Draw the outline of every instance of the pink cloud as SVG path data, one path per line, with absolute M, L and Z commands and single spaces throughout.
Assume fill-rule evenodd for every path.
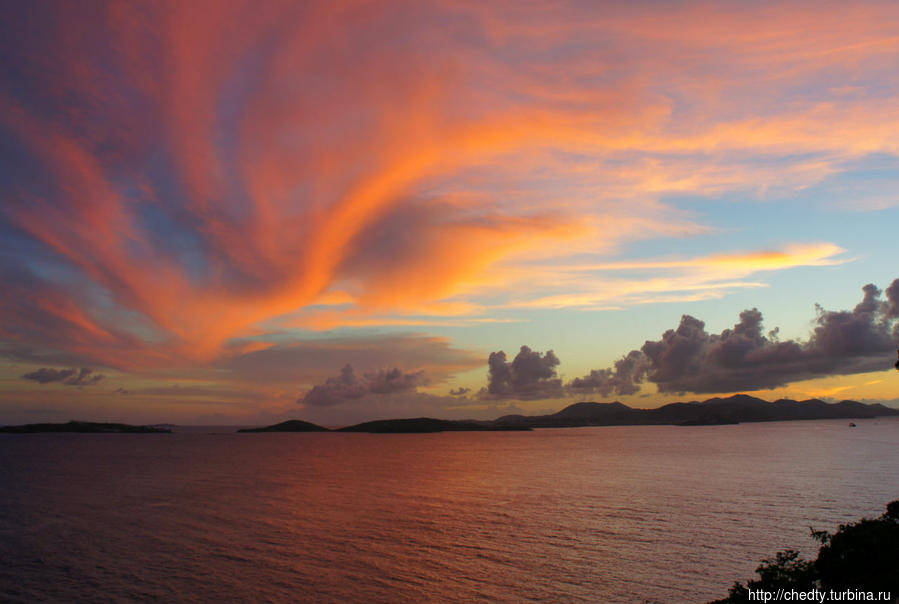
M 5 226 L 41 249 L 42 263 L 80 275 L 66 284 L 33 265 L 33 279 L 4 298 L 3 336 L 38 347 L 49 346 L 112 365 L 206 363 L 222 355 L 224 342 L 258 333 L 263 323 L 306 312 L 322 298 L 345 291 L 346 303 L 320 323 L 436 308 L 478 308 L 477 292 L 519 281 L 522 257 L 560 259 L 579 253 L 607 253 L 623 243 L 656 234 L 701 232 L 702 226 L 658 201 L 665 194 L 807 186 L 840 169 L 841 162 L 877 152 L 896 153 L 899 130 L 895 96 L 897 8 L 888 2 L 857 5 L 852 11 L 820 10 L 806 2 L 763 7 L 701 3 L 653 7 L 555 2 L 551 8 L 493 3 L 257 3 L 232 1 L 210 7 L 188 2 L 105 6 L 83 12 L 63 6 L 41 25 L 48 35 L 25 32 L 12 62 L 22 67 L 28 86 L 5 85 L 0 100 L 3 127 L 40 171 L 43 188 L 9 185 Z M 12 251 L 24 264 L 38 263 L 25 247 Z M 777 158 L 779 169 L 750 159 L 756 155 Z M 842 79 L 869 93 L 845 94 Z M 549 283 L 532 279 L 534 295 Z

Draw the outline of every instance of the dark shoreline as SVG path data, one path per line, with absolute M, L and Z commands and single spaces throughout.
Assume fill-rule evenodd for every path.
M 538 416 L 508 415 L 492 420 L 448 420 L 424 418 L 376 420 L 332 430 L 306 422 L 294 420 L 262 428 L 240 430 L 240 432 L 302 432 L 313 431 L 387 433 L 430 433 L 446 431 L 500 431 L 593 426 L 662 425 L 689 426 L 708 426 L 777 421 L 795 421 L 825 419 L 867 419 L 877 417 L 899 415 L 899 411 L 880 404 L 866 404 L 851 400 L 829 403 L 816 399 L 801 401 L 782 399 L 770 402 L 743 394 L 738 394 L 727 398 L 714 398 L 702 401 L 672 403 L 655 409 L 635 409 L 616 401 L 611 403 L 582 402 L 573 404 L 554 414 Z
M 631 408 L 617 401 L 610 403 L 582 402 L 573 404 L 553 414 L 536 416 L 508 415 L 492 420 L 447 420 L 426 417 L 376 420 L 339 428 L 331 429 L 301 420 L 288 420 L 271 426 L 243 428 L 236 431 L 243 433 L 278 432 L 353 432 L 376 433 L 434 433 L 448 431 L 527 431 L 536 428 L 554 428 L 600 426 L 672 425 L 679 426 L 717 426 L 744 423 L 830 419 L 850 420 L 899 415 L 899 411 L 880 404 L 866 404 L 850 400 L 828 403 L 816 398 L 803 401 L 784 399 L 768 402 L 742 393 L 725 398 L 714 398 L 703 401 L 679 402 L 652 409 Z M 44 423 L 0 427 L 0 433 L 171 433 L 174 426 L 166 424 L 136 426 L 125 424 L 71 421 L 66 423 Z
M 65 423 L 40 423 L 15 426 L 0 426 L 0 433 L 14 433 L 18 434 L 31 433 L 137 433 L 143 434 L 152 433 L 171 433 L 172 429 L 168 428 L 146 425 L 133 425 L 117 423 L 87 422 L 73 420 Z

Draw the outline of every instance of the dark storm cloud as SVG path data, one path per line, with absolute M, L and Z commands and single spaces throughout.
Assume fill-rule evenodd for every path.
M 397 393 L 414 392 L 418 386 L 425 385 L 428 381 L 423 371 L 411 373 L 405 373 L 397 368 L 366 373 L 361 377 L 357 376 L 352 366 L 348 364 L 341 369 L 340 375 L 327 378 L 325 382 L 314 386 L 297 402 L 313 406 L 329 406 L 348 401 L 360 399 L 369 394 L 376 394 L 380 395 Z
M 87 368 L 59 370 L 50 368 L 41 368 L 33 372 L 21 376 L 25 379 L 31 380 L 43 384 L 59 382 L 65 385 L 74 386 L 86 386 L 96 384 L 105 377 L 103 374 L 94 374 L 92 369 Z
M 76 370 L 58 370 L 47 368 L 41 368 L 36 371 L 24 375 L 21 377 L 43 384 L 65 380 L 74 374 Z
M 614 370 L 609 368 L 593 370 L 586 376 L 572 380 L 567 386 L 571 390 L 582 393 L 595 392 L 604 397 L 614 394 L 623 395 L 636 394 L 640 388 L 639 383 L 645 376 L 648 366 L 646 357 L 639 351 L 632 351 L 627 355 L 615 362 Z
M 395 368 L 388 370 L 380 370 L 377 372 L 365 374 L 366 383 L 370 392 L 377 394 L 388 394 L 398 392 L 406 392 L 413 391 L 419 386 L 427 385 L 429 382 L 423 371 L 411 373 L 404 373 L 399 368 Z
M 520 351 L 512 361 L 508 362 L 504 351 L 492 352 L 488 359 L 488 387 L 481 391 L 482 396 L 496 398 L 534 399 L 561 396 L 563 392 L 561 380 L 556 376 L 556 367 L 561 363 L 551 349 L 544 354 L 532 350 L 527 346 L 521 346 Z
M 72 369 L 68 370 L 59 370 L 48 368 L 41 368 L 36 371 L 24 375 L 21 377 L 43 384 L 63 381 L 69 378 L 75 374 L 76 370 Z
M 894 336 L 891 331 L 893 321 L 889 315 L 890 304 L 881 301 L 880 296 L 882 292 L 871 283 L 863 288 L 864 298 L 852 311 L 830 312 L 818 307 L 817 325 L 808 346 L 808 352 L 816 356 L 838 363 L 840 359 L 875 354 L 895 348 Z M 895 288 L 899 280 L 895 280 L 890 287 Z
M 92 370 L 87 368 L 82 368 L 77 375 L 65 381 L 65 385 L 74 385 L 78 386 L 87 385 L 92 385 L 97 383 L 103 379 L 106 376 L 102 374 L 94 374 Z
M 886 316 L 889 318 L 895 318 L 899 317 L 899 279 L 895 279 L 892 283 L 885 291 L 887 299 L 886 308 Z
M 780 387 L 795 381 L 833 374 L 851 374 L 890 368 L 885 357 L 899 345 L 899 324 L 895 321 L 899 299 L 899 278 L 886 289 L 887 301 L 881 299 L 882 292 L 872 283 L 863 287 L 864 299 L 851 311 L 828 311 L 818 306 L 814 329 L 808 341 L 778 341 L 777 330 L 764 334 L 762 313 L 755 308 L 743 311 L 734 327 L 715 334 L 706 333 L 704 322 L 688 315 L 683 316 L 677 328 L 666 331 L 658 341 L 649 341 L 617 362 L 614 369 L 594 370 L 584 378 L 577 378 L 566 386 L 571 391 L 596 392 L 603 396 L 636 393 L 645 380 L 655 383 L 660 392 L 685 393 L 730 392 Z
M 649 380 L 655 382 L 660 392 L 725 392 L 748 389 L 769 388 L 786 384 L 807 370 L 802 347 L 794 342 L 777 342 L 762 334 L 762 315 L 756 308 L 740 312 L 740 321 L 731 329 L 726 329 L 719 334 L 708 334 L 702 321 L 687 315 L 683 316 L 677 329 L 666 331 L 659 341 L 646 341 L 641 350 L 648 360 L 646 374 Z
M 347 364 L 342 368 L 339 376 L 327 378 L 324 383 L 316 385 L 310 390 L 306 394 L 299 402 L 309 405 L 318 406 L 325 406 L 337 404 L 344 401 L 358 399 L 364 396 L 368 391 L 365 385 L 355 374 L 351 365 Z

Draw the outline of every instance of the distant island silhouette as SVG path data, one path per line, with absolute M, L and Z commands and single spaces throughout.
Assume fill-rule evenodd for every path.
M 880 404 L 866 404 L 850 400 L 830 403 L 817 399 L 798 401 L 785 399 L 769 402 L 743 393 L 724 398 L 713 398 L 701 401 L 671 403 L 655 409 L 635 409 L 616 401 L 611 403 L 581 402 L 573 404 L 553 414 L 536 416 L 508 415 L 492 420 L 446 420 L 430 418 L 394 419 L 370 421 L 334 430 L 339 432 L 400 433 L 430 433 L 446 431 L 493 431 L 592 426 L 647 425 L 710 426 L 755 422 L 811 420 L 818 419 L 866 419 L 881 416 L 899 416 L 899 411 Z M 243 432 L 291 432 L 330 431 L 326 428 L 298 420 L 291 420 L 267 427 L 239 430 Z
M 478 422 L 471 420 L 458 421 L 427 418 L 376 420 L 342 428 L 336 431 L 346 432 L 393 433 L 429 433 L 447 431 L 477 431 L 532 430 L 530 426 L 497 424 L 490 422 Z
M 73 433 L 171 433 L 170 428 L 143 425 L 139 426 L 117 423 L 103 423 L 76 421 L 72 420 L 66 423 L 42 423 L 0 427 L 0 433 L 62 433 L 66 432 Z
M 782 399 L 770 402 L 745 394 L 737 394 L 726 398 L 713 398 L 701 401 L 671 403 L 655 409 L 635 409 L 618 402 L 607 403 L 585 402 L 573 404 L 554 414 L 537 416 L 508 415 L 492 421 L 497 423 L 527 425 L 533 427 L 563 427 L 617 425 L 680 425 L 687 426 L 732 424 L 748 422 L 784 421 L 823 419 L 862 419 L 883 416 L 899 415 L 899 411 L 880 404 L 868 404 L 847 400 L 836 403 L 828 403 L 819 399 L 800 400 Z
M 255 428 L 247 428 L 238 430 L 238 432 L 328 432 L 328 429 L 312 423 L 300 420 L 289 420 L 270 426 Z
M 704 401 L 676 402 L 653 409 L 632 408 L 617 401 L 608 403 L 588 402 L 574 403 L 553 414 L 532 416 L 522 415 L 506 415 L 493 420 L 447 420 L 424 417 L 370 421 L 333 430 L 302 420 L 289 420 L 269 426 L 239 429 L 242 433 L 279 432 L 354 432 L 377 433 L 432 433 L 448 431 L 525 431 L 537 428 L 643 425 L 708 426 L 758 422 L 827 419 L 863 419 L 899 415 L 899 410 L 875 403 L 867 404 L 850 400 L 830 403 L 817 399 L 800 401 L 781 399 L 769 402 L 743 393 L 724 398 L 712 398 Z M 87 433 L 170 433 L 170 424 L 137 425 L 76 421 L 64 423 L 43 423 L 0 427 L 0 433 L 60 433 L 64 432 Z

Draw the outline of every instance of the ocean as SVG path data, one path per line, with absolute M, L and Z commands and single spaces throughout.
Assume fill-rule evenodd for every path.
M 839 524 L 880 515 L 889 501 L 899 498 L 899 417 L 857 421 L 854 429 L 844 419 L 693 427 L 635 426 L 423 434 L 286 433 L 236 434 L 232 428 L 193 429 L 171 434 L 0 434 L 0 601 L 20 602 L 702 602 L 725 596 L 731 583 L 749 579 L 761 559 L 791 547 L 814 559 L 817 549 L 808 528 L 835 530 Z

